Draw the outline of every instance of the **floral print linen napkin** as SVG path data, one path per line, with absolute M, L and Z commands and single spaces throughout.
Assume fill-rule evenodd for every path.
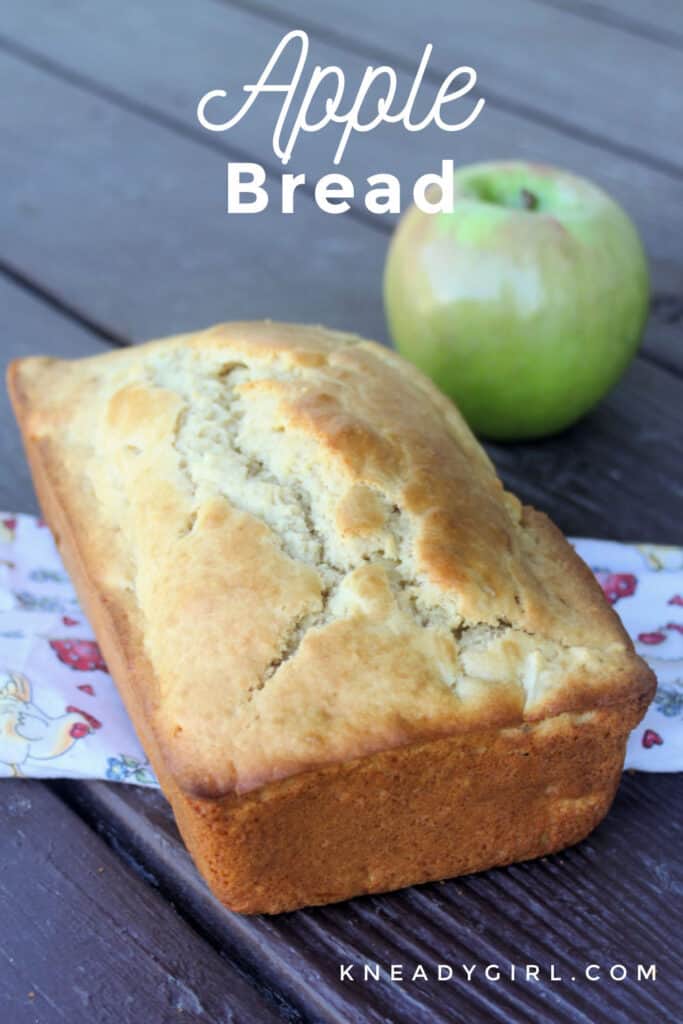
M 629 544 L 576 538 L 572 542 L 577 552 L 594 572 L 607 598 L 620 616 L 635 645 L 637 653 L 647 661 L 657 677 L 658 685 L 656 695 L 643 720 L 629 737 L 624 768 L 648 771 L 673 772 L 683 770 L 683 548 L 648 544 Z
M 58 554 L 51 535 L 42 521 L 27 515 L 0 514 L 0 776 L 91 778 L 130 782 L 148 786 L 158 785 L 120 698 Z
M 0 513 L 0 776 L 95 778 L 151 786 L 158 785 L 132 726 L 45 524 L 32 516 Z M 683 549 L 641 544 L 637 545 L 591 540 L 575 540 L 576 550 L 594 571 L 608 599 L 620 615 L 640 654 L 648 660 L 658 677 L 659 689 L 643 723 L 631 734 L 625 767 L 649 771 L 683 771 Z

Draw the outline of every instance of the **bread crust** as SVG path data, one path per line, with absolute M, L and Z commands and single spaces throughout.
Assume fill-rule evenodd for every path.
M 408 365 L 371 343 L 315 328 L 266 324 L 236 324 L 71 364 L 41 358 L 12 363 L 7 377 L 41 506 L 138 732 L 197 864 L 220 899 L 242 912 L 273 912 L 451 875 L 550 852 L 583 837 L 607 811 L 620 776 L 626 738 L 652 697 L 654 682 L 589 572 L 549 520 L 504 493 L 487 459 L 452 406 Z M 361 545 L 386 530 L 388 498 L 399 500 L 420 525 L 410 536 L 417 555 L 399 589 L 419 571 L 410 612 L 387 582 L 396 564 L 360 556 L 335 586 L 339 612 L 320 618 L 322 585 L 315 564 L 279 547 L 275 529 L 209 489 L 189 508 L 164 457 L 185 406 L 170 386 L 150 386 L 140 371 L 147 357 L 180 351 L 216 354 L 232 369 L 238 360 L 266 362 L 269 372 L 242 381 L 247 394 L 276 391 L 277 416 L 287 415 L 287 430 L 312 438 L 329 465 L 352 465 L 341 487 L 330 469 L 336 497 L 334 533 Z M 172 661 L 199 662 L 187 694 L 173 689 L 163 660 L 149 638 L 149 608 L 140 607 L 141 571 L 130 548 L 131 518 L 112 524 L 101 508 L 109 494 L 91 455 L 104 436 L 110 458 L 132 461 L 146 445 L 153 456 L 137 491 L 126 492 L 148 512 L 135 520 L 136 536 L 156 545 L 161 517 L 194 539 L 187 552 L 170 545 L 171 566 L 191 582 L 160 608 Z M 257 624 L 260 637 L 243 630 L 239 639 L 249 658 L 281 661 L 255 692 L 245 696 L 236 656 L 224 662 L 216 649 L 227 629 L 223 567 L 234 561 L 231 587 L 242 588 L 243 615 Z M 201 686 L 202 658 L 217 653 L 227 696 L 218 709 Z M 173 638 L 183 616 L 217 617 L 217 632 L 184 635 L 190 658 L 182 657 Z M 364 376 L 374 378 L 356 421 L 339 397 L 340 381 L 357 393 Z M 415 609 L 424 590 L 457 609 L 458 630 L 447 629 L 428 601 Z M 280 632 L 293 620 L 311 623 L 283 657 Z M 282 394 L 283 352 L 288 373 L 297 366 L 295 394 Z M 154 598 L 174 581 L 162 574 L 150 591 Z M 405 419 L 407 441 L 396 443 L 394 433 Z M 387 409 L 380 396 L 387 385 L 395 391 Z M 451 473 L 439 468 L 449 456 L 459 464 Z M 255 561 L 266 565 L 277 581 L 255 570 Z M 75 401 L 100 411 L 73 413 Z M 420 419 L 433 431 L 420 441 Z M 161 565 L 168 552 L 161 546 L 153 555 Z M 476 482 L 464 496 L 468 470 Z M 192 583 L 203 572 L 204 592 Z M 347 700 L 336 695 L 342 678 Z M 506 589 L 502 565 L 513 580 Z

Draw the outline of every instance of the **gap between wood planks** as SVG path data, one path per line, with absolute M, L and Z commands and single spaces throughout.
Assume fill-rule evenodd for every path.
M 492 107 L 562 133 L 575 139 L 637 162 L 651 169 L 668 175 L 677 180 L 683 178 L 683 166 L 673 161 L 654 156 L 646 150 L 609 139 L 576 123 L 546 112 L 530 104 L 511 99 L 487 87 L 486 100 Z M 240 9 L 284 28 L 291 29 L 294 20 L 297 27 L 303 29 L 322 42 L 344 49 L 361 57 L 385 63 L 389 60 L 396 68 L 415 74 L 415 63 L 407 60 L 392 50 L 373 46 L 355 36 L 299 15 L 288 15 L 264 0 L 213 0 L 220 6 L 228 6 Z M 441 85 L 444 69 L 428 68 L 424 76 L 426 80 Z
M 7 1023 L 44 1020 L 45 1003 L 52 1011 L 49 1020 L 73 1020 L 79 1009 L 101 1021 L 171 1020 L 208 1020 L 246 1024 L 283 1022 L 305 1024 L 300 1014 L 258 976 L 235 965 L 224 947 L 216 950 L 155 886 L 150 886 L 150 876 L 95 830 L 79 811 L 60 798 L 50 784 L 34 780 L 6 780 L 0 786 L 9 792 L 0 809 L 6 852 L 0 896 L 10 895 L 6 908 L 3 899 L 3 933 L 0 937 L 0 960 L 9 961 L 0 988 L 0 1004 L 8 1007 Z M 50 939 L 59 938 L 59 959 L 53 956 Z M 74 870 L 74 849 L 81 851 Z
M 122 853 L 131 867 L 170 901 L 183 920 L 195 928 L 204 940 L 220 952 L 228 944 L 233 959 L 235 944 L 243 943 L 246 963 L 240 962 L 240 967 L 247 973 L 255 968 L 264 943 L 273 947 L 266 969 L 276 984 L 280 975 L 291 976 L 291 967 L 283 956 L 282 943 L 293 939 L 286 920 L 305 918 L 303 928 L 316 935 L 322 925 L 311 920 L 309 911 L 270 918 L 261 916 L 250 918 L 226 912 L 213 900 L 203 907 L 203 885 L 186 850 L 182 849 L 179 859 L 173 849 L 174 839 L 167 836 L 163 824 L 161 830 L 167 841 L 160 850 L 136 829 L 136 819 L 139 813 L 134 804 L 131 814 L 125 796 L 122 807 L 116 793 L 106 794 L 104 805 L 98 800 L 101 786 L 60 781 L 53 785 L 54 792 L 117 852 Z M 331 1024 L 347 1024 L 344 1001 L 330 1001 L 324 985 L 312 984 L 303 973 L 297 984 L 287 980 L 300 994 L 302 1001 L 300 1008 Z M 323 914 L 337 912 L 344 904 L 322 909 Z M 476 995 L 473 1003 L 467 1003 L 470 1013 L 479 1009 Z M 368 1011 L 370 1019 L 377 1021 L 377 1006 Z M 486 949 L 490 959 L 495 959 L 495 949 Z M 283 918 L 285 934 L 280 934 Z M 476 959 L 474 952 L 468 949 L 471 958 Z M 113 804 L 109 806 L 108 796 L 113 797 Z M 457 994 L 461 997 L 468 994 L 466 990 Z M 262 922 L 266 924 L 265 937 Z
M 138 343 L 133 339 L 123 335 L 92 317 L 70 301 L 61 297 L 56 291 L 45 286 L 23 271 L 13 266 L 5 259 L 0 256 L 0 274 L 47 306 L 88 330 L 100 341 L 115 347 L 125 347 Z M 678 378 L 683 378 L 683 369 L 656 354 L 640 349 L 636 357 Z M 669 301 L 677 306 L 683 305 L 683 301 L 670 296 L 654 296 L 651 310 L 656 307 L 658 301 L 666 305 Z M 681 314 L 677 313 L 677 319 L 681 319 Z M 386 230 L 386 226 L 382 224 L 382 230 Z
M 303 1007 L 294 1006 L 275 985 L 265 980 L 253 960 L 246 958 L 237 945 L 227 945 L 190 903 L 153 860 L 142 856 L 137 848 L 118 835 L 119 820 L 97 815 L 80 793 L 88 790 L 89 780 L 50 780 L 42 783 L 123 861 L 125 865 L 169 903 L 182 921 L 235 969 L 263 1000 L 274 1007 L 290 1024 L 306 1024 L 309 1020 Z M 167 811 L 171 817 L 170 805 Z
M 90 95 L 94 94 L 110 104 L 151 122 L 222 155 L 241 160 L 252 158 L 252 154 L 244 149 L 223 141 L 163 111 L 69 67 L 0 33 L 0 48 L 14 58 L 68 83 Z M 5 260 L 0 259 L 0 271 L 61 311 L 68 313 L 102 339 L 116 345 L 129 344 L 130 340 L 92 317 Z M 655 324 L 666 329 L 683 320 L 683 297 L 669 291 L 660 291 L 653 295 L 651 312 Z M 347 216 L 386 236 L 393 232 L 394 222 L 373 216 L 361 207 L 352 204 Z M 253 4 L 247 0 L 217 0 L 219 5 L 228 3 L 271 20 L 278 20 L 284 24 L 287 19 L 259 0 Z M 640 355 L 646 361 L 678 377 L 683 376 L 683 367 L 660 352 L 647 351 Z M 349 40 L 343 34 L 314 25 L 313 29 L 324 42 L 325 37 L 340 40 L 349 48 L 357 47 L 367 56 L 373 52 L 363 45 Z M 312 185 L 303 185 L 300 190 L 311 200 L 314 192 Z M 269 173 L 276 175 L 280 169 L 274 160 L 266 166 Z M 683 177 L 683 167 L 673 175 L 677 179 Z M 433 72 L 431 78 L 438 79 L 438 72 Z
M 96 93 L 106 102 L 145 120 L 150 120 L 174 134 L 184 137 L 222 155 L 233 156 L 242 159 L 251 155 L 186 126 L 181 122 L 161 112 L 67 68 L 48 58 L 6 41 L 0 35 L 0 50 L 5 49 L 16 59 L 65 81 L 88 94 Z M 78 306 L 4 258 L 0 257 L 0 273 L 50 306 L 88 329 L 99 339 L 116 346 L 132 344 L 133 340 L 91 316 Z M 659 292 L 653 295 L 651 311 L 655 322 L 666 327 L 680 322 L 683 318 L 683 298 L 673 293 Z M 368 214 L 361 208 L 351 206 L 348 216 L 385 236 L 391 235 L 395 223 Z M 649 351 L 641 351 L 640 358 L 678 377 L 683 376 L 683 369 L 663 356 Z M 314 190 L 308 186 L 302 186 L 301 190 L 312 200 Z M 270 165 L 269 171 L 277 174 L 277 167 Z
M 62 80 L 90 95 L 95 95 L 107 102 L 134 115 L 150 121 L 167 130 L 222 155 L 238 161 L 250 161 L 255 158 L 253 154 L 233 144 L 223 142 L 212 133 L 208 133 L 198 125 L 188 125 L 162 111 L 66 66 L 5 36 L 0 33 L 0 50 L 21 61 Z M 346 215 L 382 233 L 390 233 L 393 227 L 353 203 Z M 274 159 L 270 161 L 259 158 L 268 174 L 279 175 L 281 168 Z M 296 190 L 314 201 L 314 187 L 304 182 Z
M 17 284 L 34 294 L 43 302 L 53 307 L 56 311 L 81 323 L 95 334 L 100 340 L 112 345 L 125 345 L 130 343 L 130 339 L 124 337 L 98 323 L 81 311 L 73 304 L 61 299 L 57 293 L 43 287 L 28 276 L 6 264 L 4 268 L 6 274 Z M 170 118 L 165 120 L 155 113 L 153 118 L 167 128 L 177 131 L 182 126 L 178 123 L 174 123 Z M 144 113 L 144 109 L 135 110 L 134 101 L 128 100 L 124 97 L 129 107 L 136 113 L 146 117 L 150 115 Z M 389 226 L 373 223 L 374 228 L 382 230 L 387 230 Z M 192 134 L 195 141 L 199 136 L 188 131 L 184 134 Z M 193 922 L 193 927 L 196 927 L 196 918 Z M 139 108 L 144 108 L 144 104 L 140 104 Z
M 602 825 L 585 843 L 550 858 L 450 881 L 443 889 L 431 885 L 389 894 L 378 901 L 372 897 L 345 904 L 273 917 L 246 918 L 224 911 L 217 902 L 206 897 L 206 891 L 178 837 L 167 805 L 157 806 L 159 795 L 101 783 L 59 783 L 64 799 L 103 832 L 108 841 L 132 846 L 143 870 L 151 869 L 168 897 L 179 901 L 192 922 L 198 917 L 219 946 L 238 946 L 291 1000 L 302 1003 L 315 1018 L 342 1024 L 358 1019 L 347 1011 L 356 1007 L 352 993 L 319 973 L 321 958 L 364 961 L 395 953 L 397 962 L 427 959 L 455 946 L 471 962 L 488 962 L 513 953 L 528 962 L 580 947 L 588 926 L 592 936 L 591 955 L 609 952 L 625 915 L 623 908 L 637 892 L 643 897 L 642 911 L 630 910 L 629 952 L 637 956 L 651 948 L 666 950 L 666 932 L 654 908 L 666 906 L 666 888 L 674 883 L 652 871 L 652 858 L 646 850 L 628 857 L 628 870 L 616 882 L 619 893 L 611 903 L 603 901 L 609 870 L 604 855 L 618 856 L 618 848 L 635 851 L 634 837 L 642 827 L 655 829 L 655 849 L 659 850 L 659 837 L 667 837 L 672 855 L 676 845 L 669 818 L 660 812 L 677 784 L 675 775 L 652 776 L 626 773 L 610 821 L 622 820 L 617 833 Z M 407 992 L 374 990 L 362 1020 L 451 1021 L 452 999 L 475 1020 L 507 1020 L 521 1005 L 504 994 L 492 1004 L 485 992 L 458 985 L 444 1003 L 418 1002 L 416 1015 L 403 1001 Z M 603 1016 L 633 1020 L 658 1010 L 664 1015 L 674 1005 L 676 996 L 667 989 L 658 1004 L 645 989 L 632 990 L 630 995 L 620 987 Z M 567 999 L 558 991 L 545 992 L 539 1005 L 533 993 L 530 1006 L 548 1009 L 545 999 L 550 995 L 560 1021 L 588 1021 L 591 993 L 574 990 Z M 416 949 L 412 930 L 395 932 L 394 925 L 409 918 L 418 935 L 418 924 L 428 922 L 429 935 L 423 949 Z M 563 921 L 553 911 L 555 904 L 572 907 L 571 921 Z M 484 932 L 476 924 L 485 917 L 496 923 Z M 516 908 L 522 906 L 528 919 L 521 921 Z M 673 977 L 678 964 L 671 963 L 667 973 Z M 636 995 L 640 1017 L 633 1016 Z M 528 1019 L 543 1020 L 542 1010 Z M 633 803 L 640 804 L 639 815 L 633 814 Z M 655 918 L 645 912 L 649 905 Z
M 132 115 L 157 124 L 175 134 L 199 143 L 213 152 L 238 160 L 251 159 L 252 155 L 242 147 L 228 143 L 182 121 L 141 100 L 132 97 L 113 86 L 103 84 L 97 80 L 6 36 L 0 35 L 0 48 L 16 59 L 70 84 L 90 95 L 94 94 Z M 23 287 L 33 287 L 38 295 L 46 301 L 51 301 L 55 308 L 72 310 L 82 324 L 92 329 L 94 334 L 101 339 L 119 345 L 127 343 L 117 332 L 101 324 L 68 301 L 42 287 L 40 283 L 21 271 L 5 262 L 5 271 L 16 281 L 22 279 Z M 664 289 L 657 292 L 652 299 L 653 322 L 657 328 L 667 330 L 679 323 L 683 317 L 683 297 L 670 290 L 666 281 Z M 393 221 L 372 216 L 364 208 L 352 205 L 347 215 L 353 220 L 371 227 L 386 237 L 393 228 Z M 677 360 L 668 358 L 668 352 L 648 350 L 641 356 L 652 364 L 679 377 L 683 375 L 683 368 L 676 365 Z M 254 4 L 241 0 L 233 0 L 233 5 L 249 11 L 270 8 L 259 0 Z M 300 189 L 309 200 L 313 195 L 313 187 L 304 184 Z M 273 160 L 267 168 L 268 172 L 277 175 L 281 169 Z M 284 25 L 283 15 L 272 11 L 262 15 L 268 18 L 279 18 Z M 323 39 L 326 32 L 333 37 L 335 32 L 314 27 Z M 677 179 L 683 175 L 682 171 L 675 175 Z M 438 74 L 434 72 L 431 77 L 438 78 Z M 217 0 L 224 4 L 227 0 Z
M 168 1021 L 183 1013 L 183 1020 L 251 1024 L 255 1019 L 270 1024 L 283 1019 L 227 959 L 216 957 L 210 946 L 180 919 L 172 906 L 127 867 L 108 845 L 45 786 L 34 780 L 4 779 L 0 784 L 3 794 L 0 810 L 3 870 L 0 882 L 3 927 L 0 933 L 0 1018 L 8 1024 L 49 1020 L 72 1021 L 79 1017 L 132 1024 L 148 1019 Z M 79 852 L 76 866 L 73 849 Z
M 4 259 L 0 256 L 0 273 L 10 281 L 52 309 L 90 331 L 98 340 L 116 347 L 124 347 L 133 344 L 132 340 L 96 320 L 77 306 L 59 295 Z
M 596 536 L 614 536 L 611 490 L 613 481 L 619 481 L 619 492 L 626 507 L 637 510 L 646 491 L 675 500 L 675 464 L 680 452 L 680 441 L 676 435 L 676 390 L 680 386 L 675 376 L 638 359 L 635 369 L 627 373 L 614 399 L 609 398 L 594 414 L 594 427 L 581 424 L 550 442 L 510 446 L 486 445 L 506 486 L 529 503 L 539 506 L 560 522 L 566 532 L 578 535 L 586 532 L 585 521 L 592 523 L 589 532 Z M 36 292 L 23 274 L 13 274 L 8 280 L 14 288 L 30 297 L 31 301 L 69 323 L 77 324 L 105 348 L 134 343 L 102 328 L 96 335 L 78 316 L 78 311 L 45 289 Z M 665 504 L 651 503 L 648 512 L 651 531 L 663 541 L 675 542 Z M 577 445 L 591 453 L 597 467 L 603 467 L 593 482 L 597 489 L 587 485 L 580 472 L 577 477 L 573 448 Z M 638 519 L 628 514 L 622 522 L 616 539 L 642 539 Z M 634 476 L 629 469 L 629 454 L 620 443 L 623 437 L 634 437 L 633 456 L 645 468 Z M 642 428 L 636 429 L 630 410 L 637 401 L 644 403 Z M 651 447 L 666 440 L 665 446 L 660 448 L 660 461 L 653 465 L 649 457 Z M 634 373 L 641 384 L 634 383 Z

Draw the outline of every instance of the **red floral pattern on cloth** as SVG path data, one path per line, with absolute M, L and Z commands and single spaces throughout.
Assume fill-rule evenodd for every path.
M 58 556 L 51 535 L 42 522 L 29 516 L 0 514 L 0 776 L 13 776 L 101 778 L 153 786 L 157 783 L 137 739 L 101 653 Z
M 66 638 L 68 639 L 53 639 L 49 641 L 51 647 L 55 652 L 60 661 L 68 665 L 76 671 L 98 671 L 107 672 L 107 667 L 101 654 L 98 644 L 94 640 Z
M 624 544 L 602 541 L 578 540 L 573 542 L 577 551 L 593 570 L 606 596 L 618 612 L 638 651 L 649 663 L 657 675 L 658 683 L 657 693 L 643 721 L 630 737 L 627 751 L 626 766 L 643 770 L 666 771 L 683 770 L 683 548 L 644 544 Z
M 150 786 L 157 784 L 130 722 L 49 533 L 41 521 L 29 516 L 0 513 L 0 776 L 73 777 L 109 779 Z M 628 740 L 626 767 L 654 771 L 683 771 L 683 548 L 586 540 L 571 542 L 595 574 L 607 599 L 619 614 L 639 653 L 649 661 L 658 676 L 658 692 L 643 721 Z
M 637 580 L 636 576 L 630 573 L 615 573 L 599 569 L 594 571 L 606 597 L 611 604 L 616 604 L 621 598 L 630 597 L 635 593 L 637 585 Z

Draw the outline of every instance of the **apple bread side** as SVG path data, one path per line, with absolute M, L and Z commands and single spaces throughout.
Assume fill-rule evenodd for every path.
M 241 913 L 275 913 L 469 873 L 550 854 L 583 839 L 607 814 L 620 779 L 627 735 L 643 714 L 648 699 L 640 698 L 615 707 L 577 715 L 567 713 L 531 726 L 451 737 L 389 751 L 277 782 L 248 795 L 211 801 L 188 797 L 170 779 L 166 788 L 185 842 L 218 899 Z

